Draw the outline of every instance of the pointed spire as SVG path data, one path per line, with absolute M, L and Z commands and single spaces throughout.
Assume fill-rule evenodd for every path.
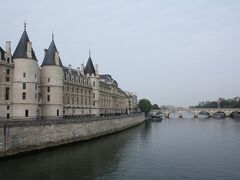
M 52 40 L 54 40 L 54 32 L 52 32 Z
M 96 75 L 96 73 L 91 57 L 91 52 L 89 49 L 89 57 L 86 65 L 84 71 L 85 74 L 91 74 L 89 75 L 93 74 Z
M 26 31 L 26 26 L 27 24 L 25 19 L 24 24 L 24 31 Z
M 13 57 L 14 58 L 23 58 L 37 60 L 36 55 L 35 57 L 35 53 L 32 47 L 30 46 L 31 49 L 30 50 L 31 56 L 29 56 L 27 52 L 28 50 L 28 44 L 31 43 L 27 34 L 26 29 L 26 20 L 24 23 L 24 32 L 23 32 L 19 42 L 14 52 Z
M 54 40 L 54 35 L 52 32 L 52 40 L 48 49 L 46 52 L 46 54 L 43 61 L 41 66 L 50 65 L 63 66 L 60 58 L 58 54 L 58 53 Z M 56 62 L 56 58 L 57 60 L 59 62 Z

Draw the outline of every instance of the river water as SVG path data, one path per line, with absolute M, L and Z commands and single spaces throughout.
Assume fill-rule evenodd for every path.
M 227 119 L 166 119 L 161 122 L 148 122 L 139 126 L 118 133 L 93 140 L 61 147 L 3 160 L 0 160 L 0 180 L 12 180 L 16 179 L 23 180 L 61 180 L 65 179 L 69 180 L 80 179 L 95 179 L 99 180 L 106 179 L 110 180 L 115 179 L 121 180 L 126 179 L 137 179 L 156 180 L 161 179 L 165 180 L 184 179 L 197 179 L 201 180 L 220 179 L 240 180 L 240 120 Z

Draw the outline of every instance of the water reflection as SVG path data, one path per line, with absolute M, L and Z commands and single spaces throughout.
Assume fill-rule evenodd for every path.
M 120 133 L 115 134 L 90 141 L 85 142 L 57 148 L 58 149 L 53 149 L 43 152 L 34 153 L 23 157 L 18 157 L 11 159 L 4 160 L 0 162 L 0 179 L 2 180 L 7 179 L 11 180 L 15 177 L 20 180 L 33 179 L 55 179 L 59 180 L 64 179 L 94 179 L 103 175 L 114 171 L 117 169 L 119 161 L 121 160 L 121 152 L 125 149 L 129 142 L 134 141 L 140 136 L 144 139 L 151 127 L 149 124 L 146 124 L 141 126 L 124 131 Z
M 200 118 L 190 119 L 183 118 L 179 119 L 175 119 L 165 119 L 161 122 L 147 122 L 143 125 L 115 134 L 83 143 L 76 144 L 16 158 L 0 161 L 0 180 L 22 179 L 26 180 L 31 179 L 58 179 L 117 179 L 146 179 L 150 180 L 161 179 L 200 179 L 240 179 L 240 170 L 239 172 L 240 160 L 239 152 L 240 146 L 240 120 L 235 120 L 228 118 L 218 120 L 213 118 L 201 119 Z

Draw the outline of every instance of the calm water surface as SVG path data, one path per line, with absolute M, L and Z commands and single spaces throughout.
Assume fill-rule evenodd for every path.
M 161 179 L 165 180 L 170 179 L 199 179 L 203 180 L 216 179 L 232 179 L 240 180 L 240 120 L 225 119 L 221 120 L 213 119 L 166 119 L 161 122 L 147 123 L 123 132 L 82 143 L 75 144 L 46 151 L 0 161 L 0 180 L 11 180 L 15 179 L 24 180 L 43 180 L 50 179 L 54 180 L 73 179 L 95 179 L 99 180 L 106 179 L 143 179 L 150 180 Z

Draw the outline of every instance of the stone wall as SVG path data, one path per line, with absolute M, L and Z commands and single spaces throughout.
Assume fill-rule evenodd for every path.
M 116 132 L 136 125 L 144 122 L 145 118 L 144 114 L 137 114 L 133 115 L 112 117 L 100 117 L 86 118 L 72 119 L 54 120 L 50 120 L 20 121 L 4 122 L 1 127 L 0 123 L 0 156 L 6 156 L 16 154 L 22 152 L 45 148 L 77 141 L 86 140 L 100 136 Z

